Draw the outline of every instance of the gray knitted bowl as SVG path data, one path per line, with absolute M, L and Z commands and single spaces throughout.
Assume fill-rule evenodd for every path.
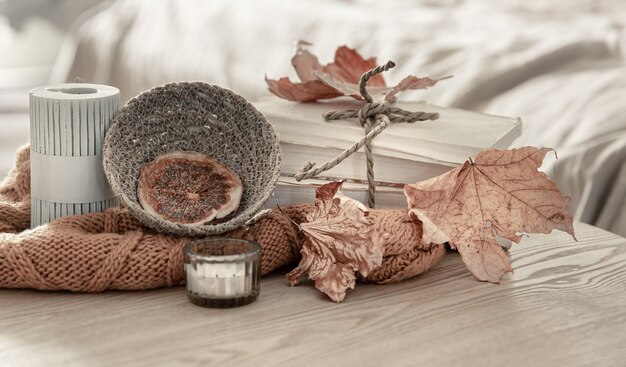
M 224 88 L 200 82 L 183 82 L 169 84 L 151 89 L 130 100 L 116 115 L 106 135 L 103 150 L 105 172 L 114 193 L 119 196 L 122 203 L 145 225 L 159 232 L 181 235 L 198 236 L 220 234 L 240 227 L 258 212 L 273 192 L 280 174 L 280 149 L 275 132 L 264 116 L 251 104 L 242 97 Z M 137 192 L 138 178 L 143 165 L 152 162 L 157 156 L 174 151 L 193 151 L 203 153 L 223 163 L 237 173 L 243 185 L 243 191 L 239 207 L 235 212 L 213 224 L 194 226 L 166 221 L 147 212 L 140 205 Z

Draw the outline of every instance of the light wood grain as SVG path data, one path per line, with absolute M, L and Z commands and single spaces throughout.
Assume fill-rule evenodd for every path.
M 5 366 L 116 366 L 124 365 L 247 366 L 435 366 L 623 366 L 626 362 L 626 239 L 588 225 L 576 224 L 578 243 L 562 233 L 532 236 L 512 248 L 514 276 L 499 285 L 478 282 L 467 271 L 457 254 L 451 254 L 438 266 L 427 274 L 398 284 L 383 286 L 359 284 L 340 305 L 332 303 L 308 283 L 291 289 L 282 273 L 263 279 L 260 299 L 255 303 L 238 309 L 218 310 L 201 308 L 188 302 L 183 288 L 138 292 L 109 292 L 96 295 L 8 290 L 0 290 L 0 365 Z

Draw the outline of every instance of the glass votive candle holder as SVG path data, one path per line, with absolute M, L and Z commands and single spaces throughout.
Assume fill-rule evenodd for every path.
M 188 299 L 193 303 L 200 306 L 215 308 L 226 308 L 242 306 L 255 301 L 259 295 L 260 289 L 259 276 L 261 247 L 255 242 L 242 239 L 221 237 L 213 237 L 199 240 L 189 243 L 185 248 L 185 267 Z

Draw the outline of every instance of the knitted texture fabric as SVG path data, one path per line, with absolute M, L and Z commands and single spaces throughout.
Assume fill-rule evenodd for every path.
M 180 285 L 184 284 L 183 248 L 192 238 L 159 234 L 141 224 L 127 209 L 117 208 L 103 212 L 63 218 L 30 230 L 30 187 L 29 148 L 24 148 L 18 154 L 15 166 L 0 186 L 0 288 L 33 288 L 43 290 L 64 290 L 86 292 L 99 292 L 109 289 L 138 290 Z M 421 239 L 421 227 L 409 220 L 405 210 L 372 210 L 369 217 L 375 227 L 386 234 L 383 264 L 363 280 L 384 284 L 397 282 L 427 271 L 443 257 L 445 250 L 442 245 L 422 244 Z M 249 228 L 239 228 L 224 235 L 254 240 L 262 246 L 261 271 L 263 275 L 298 261 L 301 244 L 304 238 L 292 221 L 299 223 L 305 221 L 306 213 L 314 208 L 312 203 L 282 207 L 283 212 L 275 211 L 262 218 Z

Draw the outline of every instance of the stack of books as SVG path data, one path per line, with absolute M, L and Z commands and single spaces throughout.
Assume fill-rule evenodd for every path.
M 402 189 L 405 184 L 424 180 L 437 176 L 458 166 L 481 151 L 491 147 L 505 149 L 521 132 L 521 119 L 484 114 L 459 109 L 439 107 L 422 102 L 398 102 L 393 105 L 409 111 L 438 112 L 439 119 L 412 123 L 393 123 L 371 142 L 374 159 L 374 175 L 377 183 L 376 208 L 399 208 L 407 206 Z M 278 134 L 282 151 L 282 163 L 281 176 L 273 197 L 267 202 L 266 207 L 313 201 L 315 189 L 326 182 L 344 180 L 343 190 L 345 194 L 367 204 L 366 158 L 363 151 L 356 152 L 337 166 L 315 178 L 297 182 L 293 176 L 308 162 L 315 162 L 318 166 L 334 158 L 364 136 L 364 129 L 356 119 L 325 121 L 321 115 L 328 110 L 359 109 L 364 103 L 348 98 L 312 103 L 300 103 L 287 101 L 271 96 L 252 104 L 265 115 Z

